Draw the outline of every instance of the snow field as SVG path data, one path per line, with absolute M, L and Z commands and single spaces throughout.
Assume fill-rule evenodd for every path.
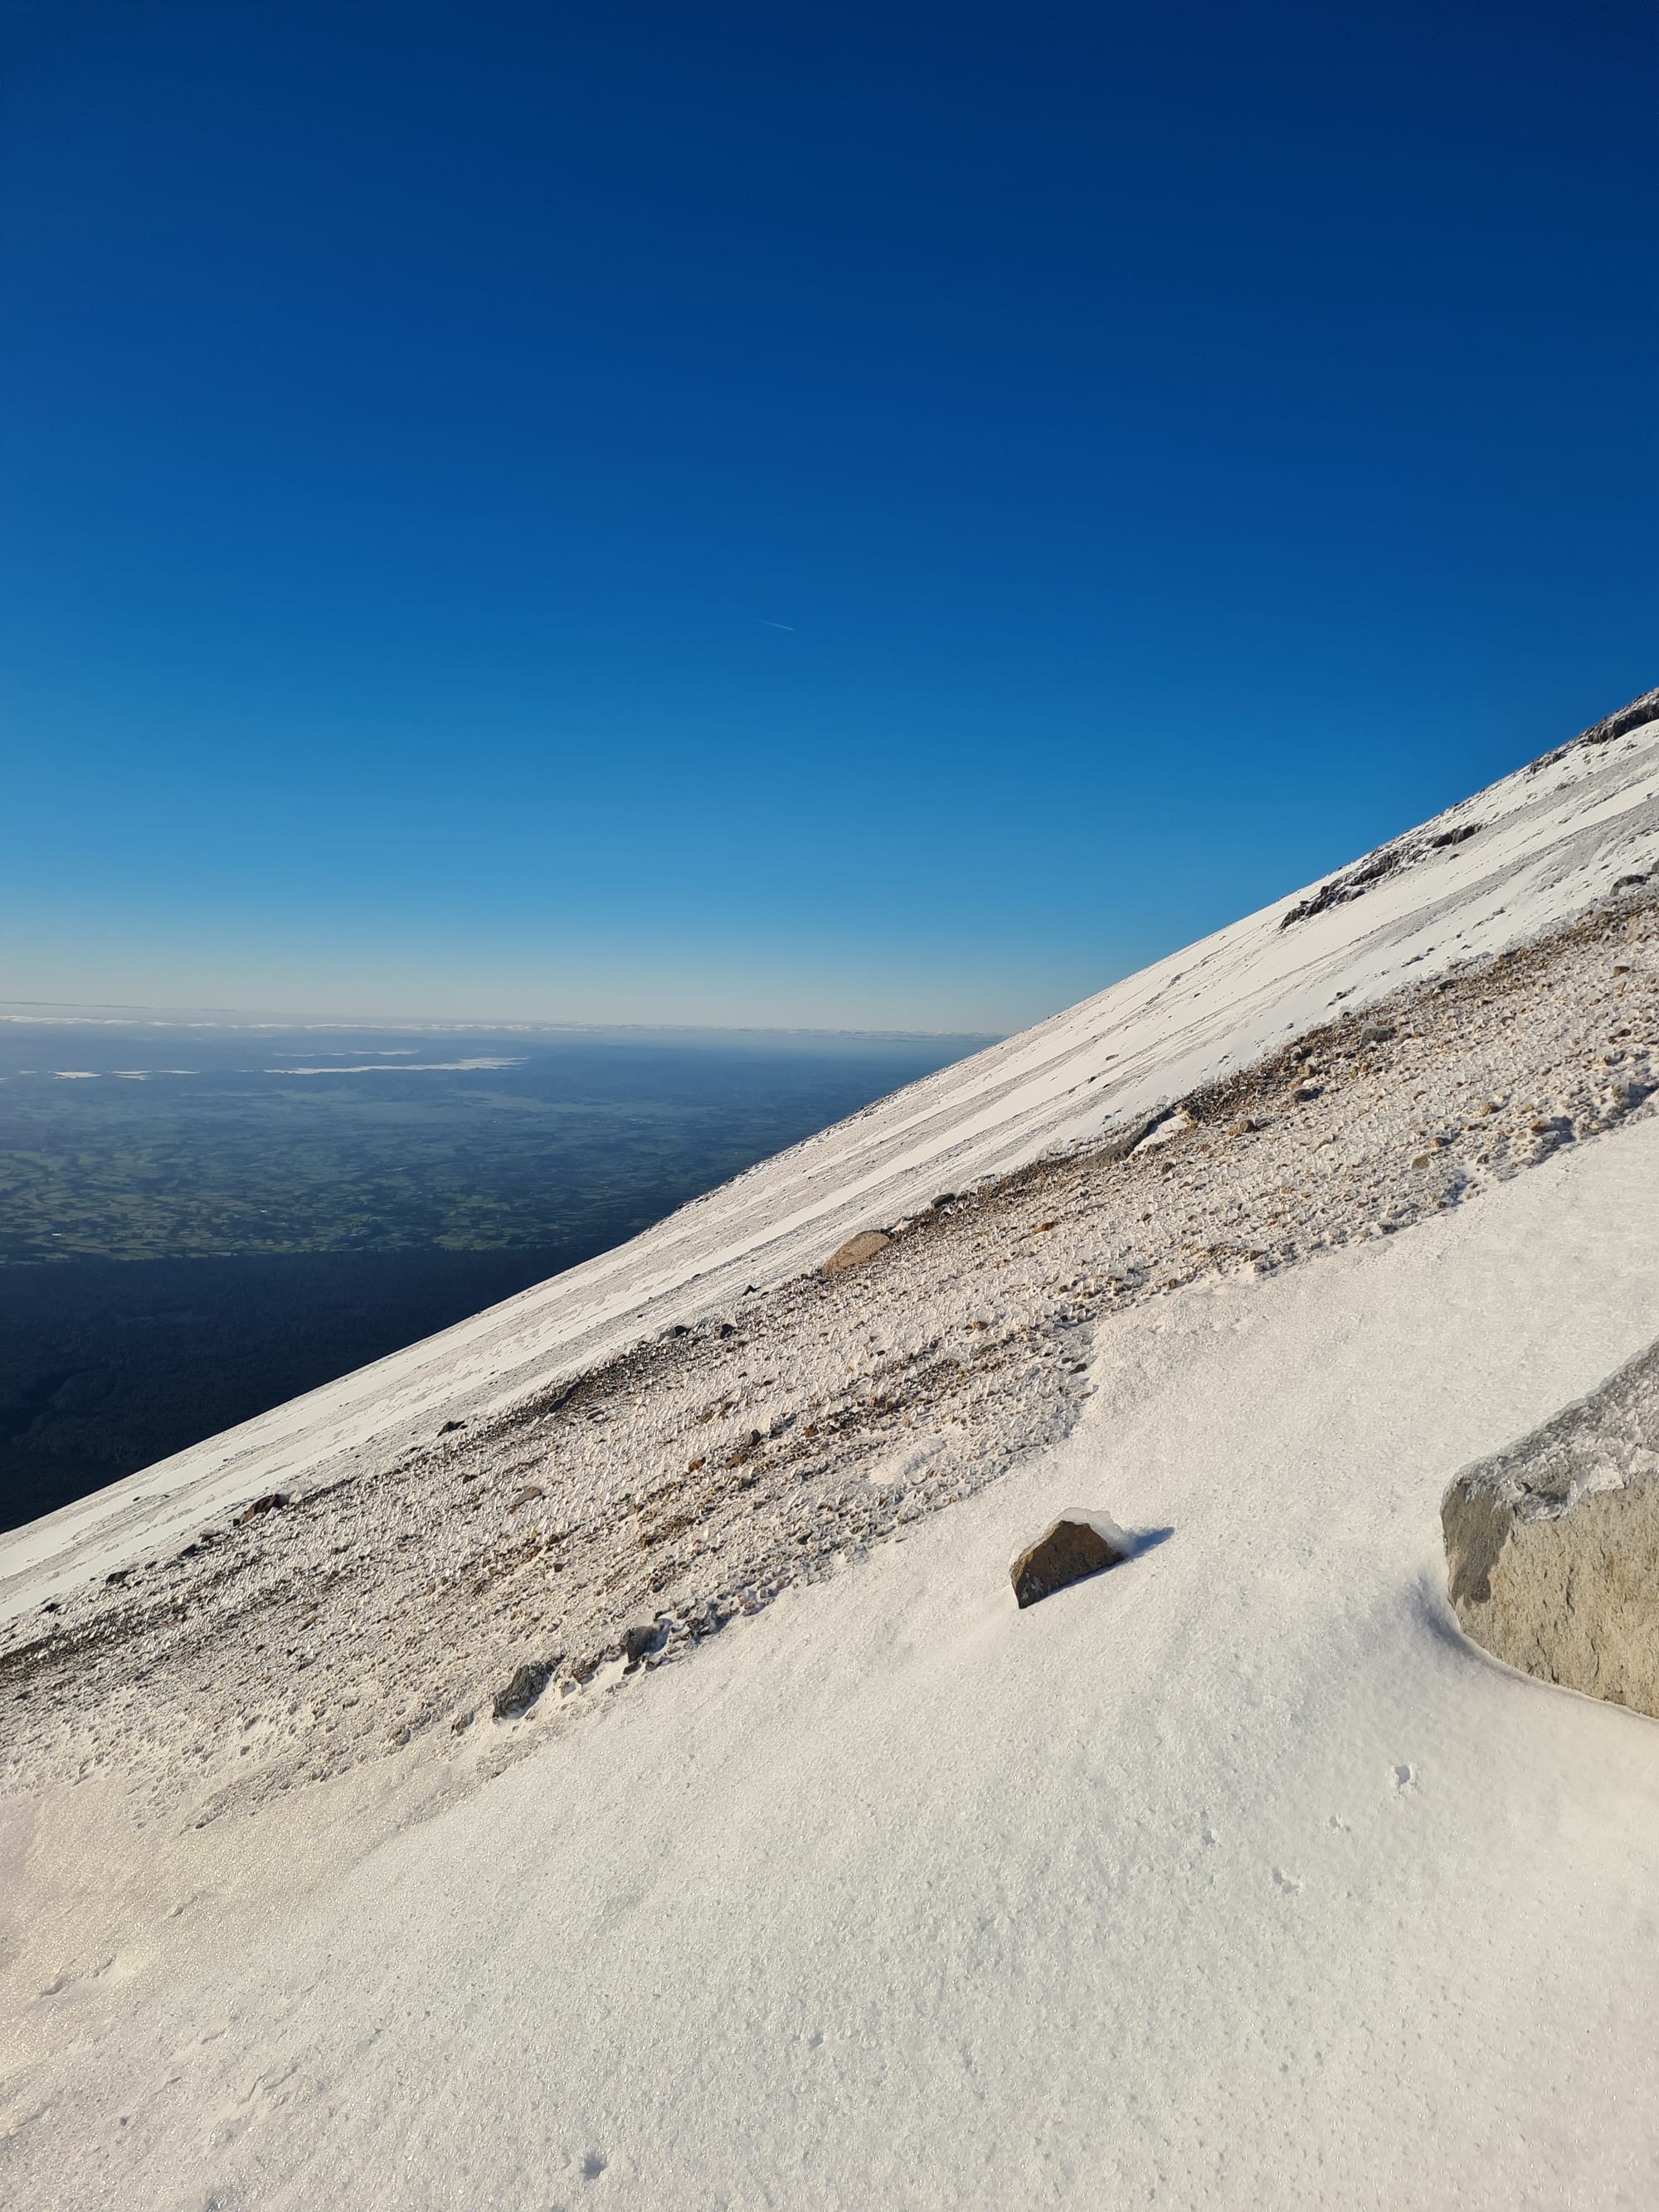
M 1437 1508 L 1455 1468 L 1529 1430 L 1659 1334 L 1659 1125 L 1646 1119 L 1412 1229 L 1265 1279 L 1212 1276 L 1101 1323 L 1093 1401 L 1069 1437 L 840 1577 L 793 1590 L 681 1666 L 583 1699 L 580 1718 L 483 1791 L 441 1805 L 411 1761 L 385 1761 L 229 1826 L 128 1835 L 114 1778 L 41 1791 L 16 1851 L 39 1897 L 96 1849 L 117 1910 L 87 1881 L 78 1911 L 99 1968 L 46 1989 L 57 1951 L 32 1924 L 13 1935 L 29 2061 L 12 2074 L 2 2175 L 19 2205 L 438 2207 L 1052 2205 L 1581 2208 L 1650 2204 L 1659 2185 L 1659 2060 L 1646 2027 L 1659 1995 L 1659 1732 L 1645 1721 L 1513 1676 L 1457 1637 L 1442 1597 Z M 1143 1542 L 1132 1562 L 1018 1613 L 1005 1583 L 1009 1550 L 1074 1498 L 1109 1510 Z
M 39 1524 L 0 1549 L 0 2191 L 20 2206 L 781 2206 L 1112 2204 L 1571 2208 L 1657 2202 L 1659 1740 L 1650 1722 L 1514 1676 L 1458 1636 L 1445 1600 L 1437 1508 L 1458 1468 L 1508 1448 L 1659 1337 L 1659 727 L 1621 716 L 1334 877 L 742 1176 L 618 1252 Z M 1113 1516 L 1136 1541 L 1132 1560 L 1018 1613 L 1006 1559 L 1071 1504 Z M 892 1243 L 833 1283 L 815 1268 L 852 1231 L 882 1226 Z M 495 1718 L 493 1696 L 529 1662 L 546 1685 L 520 1717 Z

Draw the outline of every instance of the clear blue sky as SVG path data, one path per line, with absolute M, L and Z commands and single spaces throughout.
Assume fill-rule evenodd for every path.
M 997 1029 L 1019 1024 L 1344 861 L 1654 683 L 1655 16 L 1646 0 L 1366 5 L 602 6 L 348 0 L 17 0 L 0 10 L 0 708 L 7 817 L 0 996 L 432 1014 Z

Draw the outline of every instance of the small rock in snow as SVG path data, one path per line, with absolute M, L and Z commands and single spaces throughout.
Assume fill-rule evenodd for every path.
M 237 1517 L 242 1522 L 269 1512 L 283 1510 L 290 1503 L 289 1495 L 277 1492 L 263 1496 L 250 1503 Z
M 1193 1116 L 1183 1108 L 1177 1108 L 1156 1123 L 1132 1148 L 1137 1153 L 1160 1147 L 1194 1126 Z
M 634 1671 L 646 1656 L 657 1648 L 666 1633 L 659 1622 L 632 1626 L 625 1632 L 623 1640 L 623 1652 L 629 1672 Z
M 823 1262 L 821 1272 L 825 1277 L 832 1277 L 867 1261 L 886 1248 L 890 1240 L 885 1233 L 877 1231 L 867 1231 L 855 1235 L 839 1246 Z
M 515 1717 L 526 1711 L 539 1698 L 550 1678 L 556 1662 L 535 1661 L 521 1665 L 505 1686 L 496 1692 L 492 1704 L 493 1717 L 498 1720 Z
M 1010 1565 L 1010 1578 L 1018 1607 L 1024 1609 L 1060 1589 L 1118 1564 L 1131 1556 L 1131 1541 L 1107 1515 L 1086 1509 L 1071 1509 L 1058 1517 L 1031 1545 L 1017 1553 Z

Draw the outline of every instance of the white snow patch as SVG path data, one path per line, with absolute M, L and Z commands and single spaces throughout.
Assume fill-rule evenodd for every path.
M 870 1466 L 866 1480 L 873 1486 L 883 1488 L 900 1488 L 923 1474 L 948 1448 L 951 1439 L 943 1434 L 925 1434 L 908 1440 L 896 1450 L 881 1455 Z

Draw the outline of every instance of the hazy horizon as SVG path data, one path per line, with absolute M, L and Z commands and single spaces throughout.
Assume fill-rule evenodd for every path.
M 914 1038 L 1000 1042 L 1006 1032 L 962 1030 L 779 1024 L 578 1021 L 535 1018 L 519 1015 L 454 1017 L 441 1013 L 331 1012 L 325 1010 L 218 1006 L 149 1006 L 119 1002 L 15 999 L 0 1000 L 0 1023 L 149 1028 L 188 1027 L 234 1030 L 312 1031 L 331 1034 L 361 1031 L 602 1036 L 655 1037 L 782 1037 L 901 1040 Z

